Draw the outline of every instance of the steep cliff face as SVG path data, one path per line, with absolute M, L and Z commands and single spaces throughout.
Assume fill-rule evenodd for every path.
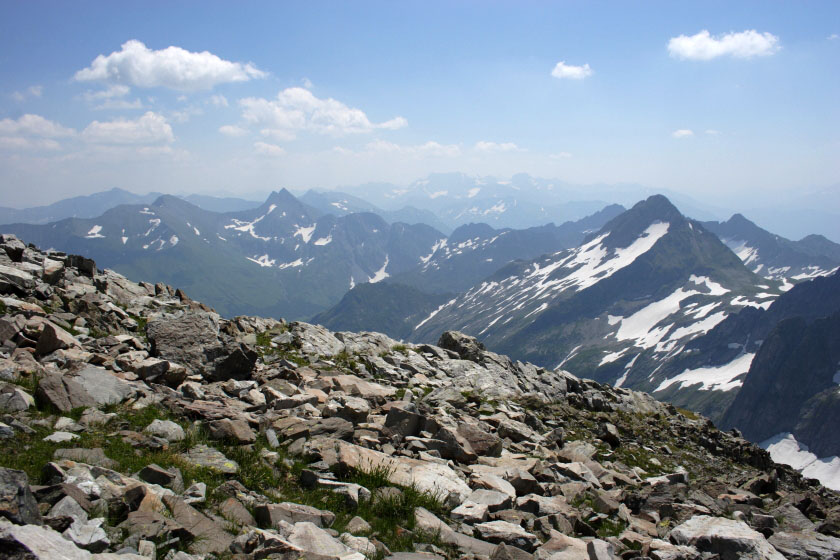
M 838 393 L 840 374 L 840 311 L 828 317 L 812 320 L 802 317 L 795 317 L 779 322 L 763 342 L 746 377 L 742 388 L 724 417 L 722 424 L 727 427 L 737 427 L 752 441 L 762 441 L 780 433 L 789 432 L 820 456 L 840 454 L 840 431 L 832 420 L 840 417 Z

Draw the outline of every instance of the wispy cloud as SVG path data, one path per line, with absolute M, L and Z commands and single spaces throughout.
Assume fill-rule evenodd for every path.
M 275 99 L 253 98 L 244 98 L 239 101 L 242 111 L 243 120 L 247 123 L 260 126 L 262 134 L 284 140 L 291 140 L 301 131 L 337 136 L 359 133 L 367 133 L 377 129 L 395 130 L 407 126 L 407 120 L 399 116 L 380 123 L 373 123 L 362 110 L 350 107 L 340 101 L 330 98 L 318 98 L 307 89 L 296 87 L 281 90 Z
M 478 152 L 503 152 L 524 151 L 512 142 L 498 143 L 490 141 L 479 141 L 474 145 L 474 150 Z
M 29 87 L 23 91 L 16 91 L 11 94 L 11 96 L 15 101 L 22 102 L 30 98 L 40 98 L 43 93 L 43 86 L 38 85 L 34 85 Z
M 569 65 L 564 62 L 566 61 L 560 61 L 555 66 L 551 73 L 552 76 L 559 79 L 568 79 L 581 80 L 592 75 L 593 71 L 587 63 L 581 66 Z
M 688 138 L 694 136 L 694 132 L 690 129 L 678 129 L 673 131 L 671 135 L 673 138 L 680 139 Z
M 283 156 L 286 154 L 286 150 L 278 145 L 258 141 L 254 143 L 254 147 L 257 153 L 261 155 L 276 157 Z
M 140 145 L 169 143 L 175 140 L 171 126 L 163 115 L 149 111 L 137 119 L 118 119 L 103 122 L 93 121 L 82 131 L 81 136 L 84 141 L 97 144 Z
M 774 54 L 780 49 L 778 37 L 768 32 L 760 33 L 754 30 L 748 30 L 741 32 L 732 32 L 727 34 L 712 36 L 708 30 L 703 30 L 692 36 L 680 35 L 669 40 L 667 48 L 671 57 L 675 58 L 693 60 L 709 60 L 724 56 L 746 59 L 758 56 L 768 56 Z
M 238 126 L 232 125 L 224 125 L 219 128 L 219 132 L 224 135 L 232 137 L 239 137 L 244 136 L 248 134 L 248 130 Z

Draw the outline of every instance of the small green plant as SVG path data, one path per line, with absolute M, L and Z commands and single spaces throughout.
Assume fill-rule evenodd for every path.
M 402 344 L 396 344 L 391 347 L 391 351 L 402 353 L 403 355 L 407 355 L 408 353 L 408 349 L 406 345 Z

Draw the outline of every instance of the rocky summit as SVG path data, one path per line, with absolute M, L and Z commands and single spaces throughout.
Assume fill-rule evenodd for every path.
M 0 236 L 0 434 L 0 557 L 14 559 L 95 560 L 270 558 L 435 560 L 445 558 L 486 558 L 494 560 L 650 559 L 784 559 L 840 558 L 840 496 L 785 466 L 774 464 L 767 452 L 743 439 L 737 431 L 722 432 L 706 419 L 643 394 L 548 370 L 488 351 L 475 338 L 450 330 L 435 344 L 404 344 L 378 333 L 332 332 L 318 325 L 254 317 L 224 318 L 171 286 L 135 283 L 84 258 L 27 246 L 13 235 Z

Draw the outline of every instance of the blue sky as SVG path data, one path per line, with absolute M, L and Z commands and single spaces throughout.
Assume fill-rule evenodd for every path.
M 637 183 L 715 201 L 783 198 L 807 189 L 840 189 L 840 5 L 836 2 L 319 2 L 293 3 L 171 2 L 129 3 L 9 2 L 0 3 L 0 191 L 7 206 L 26 206 L 115 187 L 138 191 L 256 193 L 278 188 L 329 188 L 372 181 L 410 182 L 432 172 L 454 171 L 504 177 L 520 172 L 578 183 Z

